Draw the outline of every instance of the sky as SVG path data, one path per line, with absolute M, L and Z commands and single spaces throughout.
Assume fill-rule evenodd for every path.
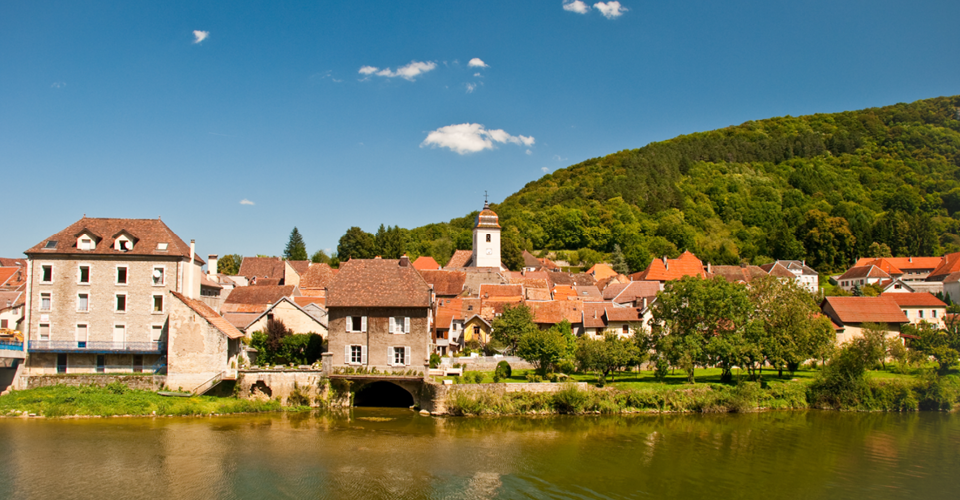
M 482 207 L 485 192 L 496 203 L 545 174 L 589 159 L 681 135 L 777 116 L 837 112 L 960 93 L 960 2 L 952 1 L 622 1 L 338 2 L 61 1 L 0 1 L 0 174 L 6 187 L 6 216 L 0 220 L 0 257 L 14 257 L 82 217 L 162 218 L 183 240 L 196 239 L 200 254 L 280 255 L 294 226 L 302 233 L 309 252 L 335 250 L 339 238 L 352 225 L 373 233 L 382 224 L 411 228 L 457 218 Z

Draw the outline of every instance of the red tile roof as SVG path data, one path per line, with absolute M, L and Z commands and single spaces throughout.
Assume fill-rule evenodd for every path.
M 695 255 L 688 251 L 684 251 L 677 259 L 655 259 L 648 265 L 647 269 L 639 273 L 632 274 L 630 278 L 635 281 L 669 281 L 679 279 L 685 276 L 691 276 L 706 277 L 702 263 Z
M 420 274 L 428 284 L 433 285 L 435 294 L 439 296 L 459 296 L 463 291 L 466 278 L 466 273 L 462 271 L 438 270 L 421 270 Z
M 599 302 L 603 301 L 603 297 L 599 289 L 595 286 L 586 285 L 588 286 L 574 286 L 573 289 L 579 299 L 588 302 Z
M 660 290 L 660 286 L 659 282 L 653 281 L 635 281 L 625 284 L 615 284 L 608 287 L 604 290 L 603 299 L 621 304 L 632 303 L 638 298 L 646 297 L 651 298 L 655 297 Z
M 624 322 L 637 321 L 643 321 L 642 308 L 626 307 L 608 307 L 605 309 L 606 313 L 606 317 L 608 321 L 620 321 Z
M 862 267 L 875 266 L 892 276 L 902 275 L 903 271 L 892 263 L 892 258 L 877 258 L 873 259 L 859 259 L 854 267 Z
M 322 307 L 325 307 L 325 297 L 307 296 L 301 296 L 297 297 L 293 297 L 293 301 L 299 306 L 302 307 L 306 306 L 310 304 L 316 304 Z
M 49 254 L 134 255 L 141 256 L 147 255 L 158 257 L 189 257 L 190 246 L 174 233 L 159 219 L 90 218 L 84 217 L 66 228 L 42 241 L 24 252 L 31 256 Z M 77 248 L 77 236 L 85 230 L 96 238 L 94 250 L 81 250 Z M 126 251 L 114 250 L 114 241 L 123 233 L 133 237 L 133 249 Z M 167 243 L 166 251 L 157 249 L 159 243 Z M 205 264 L 202 258 L 195 254 L 195 262 Z M 48 249 L 48 244 L 54 245 Z
M 272 305 L 285 296 L 293 296 L 297 287 L 291 285 L 285 286 L 274 285 L 272 286 L 265 285 L 263 286 L 250 286 L 234 288 L 224 302 L 224 305 L 231 304 L 262 305 Z
M 238 275 L 249 278 L 256 276 L 258 280 L 262 278 L 283 279 L 285 266 L 283 261 L 278 257 L 244 257 L 242 261 Z
M 432 256 L 420 256 L 411 265 L 416 269 L 420 271 L 427 270 L 440 270 L 441 267 Z
M 472 260 L 472 251 L 468 250 L 456 250 L 453 255 L 444 267 L 444 269 L 449 269 L 466 267 L 468 263 Z
M 199 300 L 188 298 L 177 292 L 171 291 L 171 294 L 207 321 L 219 331 L 231 339 L 237 339 L 245 336 L 236 327 L 203 302 Z
M 828 305 L 835 315 L 830 318 L 843 324 L 872 322 L 875 323 L 907 323 L 908 321 L 896 301 L 889 296 L 873 297 L 833 297 L 825 297 L 822 308 L 826 314 Z
M 254 276 L 250 278 L 249 286 L 280 286 L 282 279 L 270 278 L 258 278 Z
M 858 267 L 853 267 L 849 269 L 837 279 L 840 280 L 852 279 L 871 278 L 889 279 L 891 278 L 890 274 L 878 267 L 873 265 Z
M 306 273 L 301 275 L 299 288 L 303 289 L 321 289 L 326 288 L 336 275 L 333 269 L 327 263 L 317 263 L 310 266 Z
M 307 260 L 303 260 L 299 261 L 287 261 L 285 262 L 291 266 L 298 275 L 302 277 L 308 270 L 311 266 L 311 261 Z
M 960 252 L 953 253 L 944 255 L 940 264 L 932 271 L 930 273 L 926 281 L 931 281 L 942 280 L 951 274 L 956 272 L 960 272 Z
M 933 295 L 928 292 L 920 292 L 918 293 L 883 293 L 881 297 L 888 297 L 892 299 L 901 307 L 932 307 L 945 308 L 946 304 Z
M 557 285 L 553 291 L 553 300 L 564 300 L 575 299 L 577 298 L 577 294 L 573 287 L 568 285 Z
M 769 274 L 758 266 L 744 266 L 718 265 L 708 267 L 710 272 L 708 277 L 717 276 L 721 276 L 727 281 L 733 283 L 749 283 L 753 280 Z M 791 279 L 795 277 L 791 272 L 790 274 Z
M 523 297 L 523 285 L 497 284 L 481 284 L 478 293 L 481 298 L 501 297 L 506 298 Z
M 605 308 L 610 304 L 592 302 L 594 303 L 583 303 L 583 326 L 586 328 L 603 328 L 606 326 L 605 313 Z
M 584 307 L 582 302 L 573 300 L 561 301 L 552 301 L 536 302 L 532 301 L 527 303 L 533 313 L 535 323 L 548 324 L 555 324 L 560 323 L 563 319 L 567 319 L 571 324 L 582 323 L 582 315 Z
M 327 307 L 430 307 L 432 295 L 431 290 L 418 271 L 411 266 L 399 266 L 399 260 L 387 259 L 353 259 L 341 264 L 339 272 L 327 288 Z
M 596 280 L 602 280 L 609 277 L 616 276 L 618 273 L 612 267 L 607 264 L 603 263 L 597 263 L 588 270 L 587 273 L 593 275 Z
M 936 269 L 941 263 L 942 257 L 884 257 L 883 259 L 891 265 L 901 270 L 913 270 Z M 875 258 L 866 257 L 858 260 L 853 267 L 858 267 L 871 264 L 871 261 L 879 260 Z

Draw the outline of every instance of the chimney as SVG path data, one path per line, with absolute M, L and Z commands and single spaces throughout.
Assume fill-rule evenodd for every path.
M 212 276 L 216 276 L 218 273 L 218 254 L 209 254 L 207 263 L 208 267 L 208 272 L 207 270 L 208 275 Z
M 645 309 L 647 308 L 647 299 L 648 298 L 644 297 L 642 299 L 642 308 Z
M 667 264 L 667 257 L 665 256 L 663 256 L 662 259 L 664 265 L 666 266 Z
M 707 265 L 707 270 L 706 270 L 708 274 L 711 273 L 712 273 L 712 266 L 710 262 L 708 262 Z
M 194 265 L 195 255 L 195 240 L 191 238 L 190 243 L 189 265 L 185 268 L 189 271 L 188 278 L 188 288 L 185 295 L 189 298 L 193 298 L 194 270 L 190 267 Z
M 408 267 L 410 266 L 410 262 L 409 257 L 405 254 L 400 257 L 399 262 L 399 266 L 402 267 Z

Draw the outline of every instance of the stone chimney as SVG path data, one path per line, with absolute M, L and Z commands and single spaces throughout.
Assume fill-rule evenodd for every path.
M 207 270 L 208 275 L 212 277 L 218 274 L 218 254 L 209 254 L 207 263 L 208 267 L 208 272 Z
M 402 267 L 408 267 L 410 266 L 410 262 L 409 257 L 405 254 L 400 257 L 399 262 L 399 266 Z

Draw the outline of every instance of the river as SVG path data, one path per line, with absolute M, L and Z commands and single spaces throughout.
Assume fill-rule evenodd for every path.
M 908 498 L 912 499 L 960 497 L 960 415 L 943 413 L 880 414 L 813 411 L 709 415 L 653 415 L 521 418 L 425 418 L 408 410 L 359 408 L 343 414 L 282 414 L 202 418 L 0 419 L 0 498 L 36 499 L 43 498 L 229 498 L 262 500 L 269 498 L 694 498 Z

